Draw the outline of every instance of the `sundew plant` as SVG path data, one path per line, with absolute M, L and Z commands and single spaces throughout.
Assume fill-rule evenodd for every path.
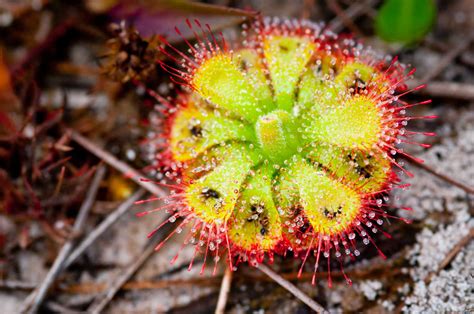
M 407 90 L 405 82 L 414 72 L 393 58 L 383 56 L 364 46 L 349 36 L 335 34 L 309 21 L 272 18 L 261 18 L 243 27 L 242 40 L 228 43 L 221 34 L 214 34 L 208 25 L 187 21 L 188 27 L 194 32 L 195 42 L 185 41 L 188 50 L 179 50 L 161 38 L 164 43 L 160 49 L 173 63 L 159 62 L 180 89 L 176 98 L 167 99 L 157 96 L 162 104 L 164 141 L 158 144 L 159 152 L 156 164 L 165 175 L 171 191 L 161 207 L 140 214 L 166 210 L 171 217 L 153 231 L 150 236 L 168 222 L 178 224 L 174 232 L 186 232 L 184 245 L 194 244 L 194 256 L 203 255 L 202 272 L 207 260 L 213 259 L 216 265 L 223 256 L 231 269 L 243 261 L 255 266 L 267 260 L 272 263 L 274 255 L 292 256 L 302 259 L 299 275 L 310 262 L 315 275 L 324 258 L 330 275 L 332 261 L 336 260 L 342 272 L 345 260 L 360 256 L 360 245 L 373 245 L 383 257 L 374 240 L 375 233 L 391 236 L 382 230 L 384 223 L 391 217 L 389 196 L 392 189 L 407 187 L 399 179 L 404 175 L 412 176 L 396 158 L 401 155 L 416 161 L 423 162 L 406 154 L 399 144 L 427 145 L 411 140 L 418 133 L 405 129 L 410 120 L 434 118 L 407 116 L 406 109 L 430 102 L 408 103 L 401 97 L 414 90 Z M 156 247 L 161 248 L 173 233 Z

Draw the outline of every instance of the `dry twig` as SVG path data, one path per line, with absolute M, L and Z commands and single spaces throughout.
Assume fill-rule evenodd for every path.
M 132 291 L 142 290 L 161 289 L 170 287 L 189 286 L 212 286 L 217 287 L 221 280 L 220 276 L 211 277 L 199 277 L 187 279 L 166 279 L 154 280 L 132 281 L 126 283 L 120 288 L 123 290 L 134 290 Z M 59 288 L 64 292 L 72 294 L 97 294 L 107 290 L 107 285 L 103 283 L 81 283 Z
M 228 267 L 227 266 L 222 280 L 217 304 L 215 312 L 215 314 L 224 314 L 225 309 L 227 302 L 232 280 L 232 270 Z
M 38 284 L 20 281 L 10 280 L 0 280 L 0 289 L 20 290 L 34 290 L 37 285 Z
M 358 36 L 362 36 L 362 33 L 358 26 L 353 21 L 352 17 L 348 16 L 344 10 L 341 7 L 337 0 L 326 0 L 327 5 L 337 16 L 342 22 L 344 26 L 345 26 L 352 32 L 358 35 Z
M 121 288 L 123 290 L 141 290 L 160 289 L 172 286 L 192 286 L 196 285 L 209 286 L 218 286 L 222 281 L 221 275 L 212 277 L 201 277 L 186 279 L 166 279 L 152 280 L 130 281 L 124 284 Z M 389 266 L 389 271 L 385 272 L 385 276 L 389 278 L 403 274 L 402 267 L 393 267 L 392 264 L 381 264 L 374 267 L 367 267 L 363 269 L 346 271 L 345 274 L 355 279 L 361 279 L 380 278 L 380 271 L 385 271 Z M 60 291 L 73 294 L 95 294 L 103 292 L 108 288 L 106 284 L 102 283 L 81 283 L 58 288 Z M 238 275 L 252 282 L 273 282 L 273 279 L 263 274 L 249 273 L 242 272 Z M 14 289 L 20 286 L 26 290 L 32 290 L 37 285 L 30 283 L 23 282 L 19 283 L 13 282 L 12 283 L 0 281 L 0 288 L 9 289 Z M 297 272 L 281 274 L 284 279 L 291 281 L 298 281 L 312 279 L 313 273 L 303 273 L 300 277 Z M 343 272 L 331 272 L 332 279 L 344 279 Z M 316 275 L 317 278 L 327 278 L 328 272 L 318 272 Z
M 435 176 L 444 181 L 465 191 L 470 194 L 474 194 L 474 188 L 468 186 L 463 183 L 456 180 L 446 175 L 441 173 L 430 167 L 424 163 L 421 163 L 414 160 L 408 157 L 405 156 L 401 158 L 403 158 L 408 161 L 415 166 L 420 168 L 430 173 Z
M 111 213 L 92 231 L 88 235 L 76 248 L 69 256 L 64 264 L 65 269 L 70 266 L 79 256 L 83 254 L 86 249 L 91 245 L 111 226 L 137 201 L 142 198 L 145 193 L 144 189 L 140 189 L 122 203 L 115 211 Z
M 464 83 L 447 82 L 441 81 L 432 81 L 423 88 L 416 91 L 419 93 L 433 97 L 440 97 L 457 99 L 464 100 L 474 100 L 474 84 Z M 417 80 L 412 80 L 408 82 L 408 88 L 414 88 L 421 85 L 421 81 Z
M 450 65 L 453 60 L 461 53 L 468 48 L 471 42 L 474 38 L 472 35 L 462 40 L 445 54 L 443 58 L 432 68 L 424 75 L 420 81 L 424 82 L 428 82 L 440 74 L 446 67 Z
M 309 19 L 311 16 L 312 11 L 313 13 L 314 7 L 315 5 L 314 0 L 303 0 L 303 5 L 301 14 L 301 18 L 304 19 Z
M 105 174 L 106 167 L 102 165 L 99 166 L 83 203 L 73 226 L 72 236 L 62 247 L 53 265 L 46 276 L 44 280 L 28 297 L 25 301 L 24 306 L 21 312 L 36 313 L 47 294 L 48 290 L 58 275 L 64 268 L 64 263 L 67 257 L 74 246 L 75 238 L 81 233 L 89 212 L 95 200 L 97 192 L 100 186 L 100 184 Z
M 299 289 L 294 285 L 276 273 L 264 264 L 259 264 L 258 269 L 267 275 L 284 288 L 291 293 L 317 313 L 326 313 L 325 309 L 306 294 Z
M 170 233 L 177 225 L 166 224 L 160 231 L 156 233 L 155 237 L 155 241 L 151 241 L 140 255 L 133 259 L 133 262 L 123 269 L 123 271 L 120 271 L 118 276 L 109 284 L 110 288 L 106 293 L 107 294 L 98 296 L 88 309 L 88 313 L 98 314 L 103 312 L 103 311 L 116 294 L 123 286 L 140 268 L 148 259 L 155 251 L 156 244 L 162 241 L 166 235 Z
M 64 306 L 65 305 L 60 304 L 56 302 L 48 301 L 45 305 L 47 308 L 56 313 L 67 314 L 82 314 L 84 313 L 80 311 L 76 311 Z
M 446 254 L 445 258 L 441 261 L 436 270 L 428 274 L 424 280 L 425 284 L 429 284 L 434 276 L 436 275 L 450 263 L 455 257 L 474 237 L 474 228 L 471 228 L 468 234 L 459 240 L 453 248 Z M 402 302 L 398 304 L 398 305 L 394 311 L 396 313 L 400 313 L 402 309 L 405 304 Z
M 429 283 L 431 281 L 432 277 L 436 275 L 449 264 L 464 247 L 470 243 L 470 242 L 474 237 L 474 228 L 471 228 L 468 234 L 459 240 L 453 248 L 447 253 L 445 257 L 438 266 L 437 270 L 433 272 L 430 273 L 425 279 L 425 283 Z
M 114 168 L 121 172 L 125 175 L 130 177 L 136 183 L 147 190 L 151 193 L 157 196 L 164 197 L 167 195 L 165 192 L 156 185 L 150 181 L 141 180 L 145 177 L 141 173 L 130 166 L 124 162 L 118 159 L 108 152 L 103 149 L 99 146 L 80 134 L 75 131 L 70 130 L 71 138 L 87 150 Z
M 28 65 L 35 61 L 40 60 L 40 56 L 45 53 L 49 49 L 51 49 L 58 40 L 78 22 L 74 17 L 73 19 L 69 19 L 59 24 L 48 34 L 44 40 L 32 48 L 28 52 L 25 56 L 18 64 L 14 66 L 11 72 L 13 76 L 28 68 Z
M 375 0 L 369 0 L 360 2 L 355 2 L 351 6 L 344 11 L 343 15 L 339 15 L 332 20 L 332 21 L 328 23 L 327 28 L 332 31 L 336 33 L 340 32 L 344 26 L 344 21 L 342 17 L 344 16 L 345 19 L 349 19 L 353 20 L 363 14 L 369 8 L 373 7 L 377 1 Z

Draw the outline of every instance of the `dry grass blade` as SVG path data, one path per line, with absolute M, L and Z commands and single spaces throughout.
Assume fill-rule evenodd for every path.
M 423 88 L 416 91 L 422 94 L 427 95 L 431 97 L 437 97 L 457 99 L 464 100 L 474 100 L 474 84 L 464 83 L 447 82 L 441 81 L 432 81 Z M 411 80 L 407 83 L 409 88 L 414 88 L 421 85 L 423 83 L 418 80 Z
M 359 36 L 363 35 L 362 34 L 361 30 L 357 26 L 352 19 L 352 18 L 347 16 L 346 13 L 341 7 L 337 0 L 326 0 L 326 3 L 329 9 L 333 11 L 342 22 L 350 31 Z
M 366 1 L 358 2 L 354 2 L 350 7 L 345 10 L 343 14 L 336 17 L 330 22 L 328 23 L 327 28 L 332 31 L 338 33 L 343 29 L 344 25 L 344 19 L 354 20 L 365 12 L 369 8 L 373 7 L 377 1 L 375 0 L 368 0 Z
M 456 245 L 452 248 L 441 262 L 438 267 L 436 271 L 431 273 L 426 277 L 425 282 L 425 283 L 429 283 L 431 280 L 433 276 L 437 274 L 449 264 L 463 248 L 470 243 L 470 242 L 474 237 L 474 228 L 471 228 L 468 234 L 459 240 Z
M 223 6 L 211 4 L 178 0 L 173 0 L 171 1 L 166 1 L 162 2 L 150 1 L 148 5 L 151 10 L 156 9 L 159 7 L 164 8 L 170 10 L 177 10 L 186 13 L 214 15 L 227 16 L 236 16 L 255 17 L 257 14 L 257 12 L 250 10 L 245 10 Z
M 453 248 L 446 254 L 445 258 L 441 261 L 436 270 L 435 270 L 430 273 L 425 277 L 424 282 L 427 286 L 431 281 L 434 276 L 435 276 L 451 262 L 455 257 L 465 246 L 469 244 L 474 237 L 474 228 L 471 228 L 468 234 L 459 240 Z M 406 304 L 400 303 L 397 307 L 394 312 L 397 313 L 401 313 L 402 308 Z
M 428 82 L 440 74 L 445 68 L 449 66 L 454 59 L 461 53 L 467 49 L 474 38 L 474 36 L 470 36 L 466 38 L 458 43 L 444 55 L 442 59 L 437 63 L 435 67 L 431 68 L 423 77 L 421 80 L 423 82 Z
M 143 197 L 145 193 L 145 189 L 140 189 L 136 192 L 121 204 L 119 206 L 115 211 L 110 214 L 91 232 L 88 235 L 76 248 L 69 256 L 64 264 L 66 268 L 70 266 L 79 256 L 83 254 L 86 249 L 91 245 L 111 226 L 137 201 Z
M 154 280 L 132 281 L 126 282 L 121 288 L 121 290 L 134 290 L 132 291 L 145 290 L 162 289 L 170 287 L 194 287 L 198 286 L 207 287 L 218 287 L 222 279 L 218 276 L 213 277 L 200 277 L 185 279 L 166 279 Z M 100 283 L 81 283 L 59 288 L 63 292 L 76 295 L 79 294 L 94 294 L 101 293 L 107 290 L 106 284 Z
M 70 309 L 60 304 L 55 302 L 50 301 L 45 304 L 45 305 L 47 308 L 55 313 L 68 314 L 79 314 L 83 313 L 83 312 Z
M 42 42 L 39 43 L 30 50 L 28 52 L 22 60 L 18 64 L 14 66 L 11 72 L 15 75 L 19 74 L 22 70 L 26 69 L 29 64 L 37 60 L 46 52 L 54 46 L 58 39 L 65 35 L 66 32 L 78 22 L 74 19 L 70 19 L 58 25 L 53 29 L 51 31 Z
M 34 289 L 38 285 L 37 284 L 19 281 L 13 280 L 0 280 L 0 289 L 20 290 L 30 290 Z
M 73 237 L 68 240 L 62 247 L 53 265 L 46 276 L 41 285 L 30 294 L 24 303 L 24 307 L 21 312 L 33 313 L 37 312 L 47 294 L 48 290 L 58 275 L 64 268 L 64 262 L 72 249 L 75 241 L 74 237 L 80 234 L 86 221 L 87 217 L 96 197 L 101 182 L 105 174 L 106 167 L 102 165 L 99 166 L 93 179 L 92 183 L 82 204 L 77 217 L 73 226 L 72 235 Z
M 71 138 L 83 147 L 112 167 L 121 172 L 125 175 L 129 177 L 135 182 L 139 185 L 147 190 L 151 193 L 157 196 L 164 197 L 167 195 L 166 192 L 161 189 L 156 185 L 149 181 L 143 181 L 144 175 L 127 164 L 121 161 L 103 149 L 101 147 L 75 131 L 70 130 Z
M 110 287 L 104 295 L 99 295 L 95 300 L 89 307 L 87 312 L 95 314 L 102 313 L 109 303 L 114 297 L 116 294 L 122 287 L 140 268 L 148 259 L 155 251 L 156 244 L 162 241 L 166 235 L 170 233 L 175 227 L 175 225 L 167 224 L 155 235 L 155 241 L 151 241 L 145 248 L 143 252 L 133 260 L 133 262 L 120 272 L 118 276 L 110 283 Z
M 215 312 L 215 314 L 222 314 L 224 313 L 228 298 L 230 290 L 232 279 L 232 270 L 228 267 L 227 266 L 222 280 L 217 304 Z
M 320 305 L 299 289 L 294 285 L 285 279 L 265 265 L 263 264 L 258 266 L 258 269 L 274 280 L 276 282 L 295 296 L 312 309 L 318 313 L 327 313 L 327 311 Z
M 434 169 L 423 163 L 420 163 L 412 159 L 407 157 L 403 157 L 404 159 L 408 161 L 415 166 L 416 166 L 430 173 L 435 176 L 444 181 L 465 191 L 470 194 L 474 194 L 474 188 L 466 185 L 446 175 L 439 172 Z

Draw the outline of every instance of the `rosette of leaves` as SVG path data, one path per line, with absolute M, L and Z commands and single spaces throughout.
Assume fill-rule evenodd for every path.
M 267 256 L 292 252 L 303 259 L 303 267 L 309 255 L 315 255 L 315 273 L 321 258 L 340 260 L 360 255 L 359 243 L 375 245 L 373 234 L 380 232 L 386 218 L 391 217 L 387 210 L 388 192 L 399 184 L 395 168 L 410 175 L 395 159 L 396 154 L 406 154 L 396 146 L 414 133 L 405 130 L 406 123 L 413 118 L 405 115 L 407 108 L 413 106 L 400 99 L 404 81 L 412 72 L 406 73 L 405 67 L 396 61 L 382 57 L 350 38 L 323 31 L 321 26 L 307 21 L 284 20 L 266 18 L 244 27 L 242 42 L 229 44 L 222 37 L 211 33 L 209 26 L 187 23 L 196 36 L 196 44 L 188 43 L 188 52 L 183 52 L 164 42 L 161 51 L 176 62 L 172 65 L 161 61 L 162 68 L 170 73 L 172 79 L 184 88 L 174 101 L 165 101 L 166 148 L 160 156 L 159 162 L 166 176 L 177 181 L 165 207 L 171 214 L 170 222 L 182 218 L 176 231 L 181 232 L 186 225 L 190 226 L 185 242 L 195 244 L 195 255 L 202 253 L 205 259 L 211 254 L 217 262 L 224 253 L 230 266 L 245 261 L 257 266 Z

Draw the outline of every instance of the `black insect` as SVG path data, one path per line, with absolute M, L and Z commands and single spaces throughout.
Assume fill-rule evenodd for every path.
M 203 135 L 203 130 L 201 126 L 197 125 L 193 125 L 190 129 L 191 134 L 196 137 L 202 137 Z
M 260 234 L 263 236 L 267 233 L 269 224 L 269 220 L 268 217 L 263 214 L 265 208 L 264 205 L 260 204 L 253 204 L 250 206 L 250 210 L 252 214 L 252 215 L 246 219 L 248 223 L 249 222 L 252 222 L 260 224 L 261 228 L 260 229 Z
M 267 216 L 263 216 L 265 217 L 261 217 L 259 220 L 260 225 L 261 225 L 260 233 L 263 237 L 266 233 L 269 225 L 269 220 Z
M 300 228 L 299 226 L 299 231 L 304 234 L 309 228 L 310 226 L 308 222 L 305 222 Z
M 241 70 L 246 72 L 247 71 L 249 66 L 247 62 L 248 61 L 242 60 L 240 62 L 240 68 Z
M 210 198 L 217 199 L 221 196 L 220 195 L 216 190 L 209 188 L 204 188 L 203 190 L 202 188 L 201 194 L 206 200 Z
M 335 211 L 331 211 L 326 208 L 323 209 L 323 213 L 326 218 L 331 219 L 335 218 L 341 214 L 342 214 L 342 206 L 339 206 L 337 210 Z
M 279 46 L 280 50 L 285 51 L 283 52 L 288 52 L 289 50 L 289 48 L 288 47 L 281 44 Z
M 358 77 L 357 76 L 354 80 L 353 84 L 349 86 L 349 89 L 353 94 L 357 92 L 359 93 L 367 89 L 367 84 L 365 81 Z
M 263 213 L 264 207 L 262 204 L 253 204 L 250 206 L 250 210 L 252 213 L 253 214 L 249 217 L 247 219 L 248 222 L 254 221 L 260 218 L 261 213 Z
M 302 205 L 301 204 L 297 204 L 292 206 L 291 210 L 293 217 L 299 217 L 303 209 Z
M 373 170 L 371 165 L 369 164 L 370 165 L 361 166 L 358 161 L 357 161 L 355 156 L 353 156 L 350 154 L 348 154 L 348 158 L 355 163 L 355 167 L 354 168 L 357 173 L 367 179 L 371 178 L 372 176 L 371 172 Z M 371 157 L 372 156 L 368 156 L 369 160 Z
M 355 168 L 356 172 L 360 175 L 361 175 L 366 179 L 368 179 L 372 177 L 371 173 L 368 171 L 371 167 L 370 166 L 366 166 L 362 167 L 359 165 L 358 164 Z

